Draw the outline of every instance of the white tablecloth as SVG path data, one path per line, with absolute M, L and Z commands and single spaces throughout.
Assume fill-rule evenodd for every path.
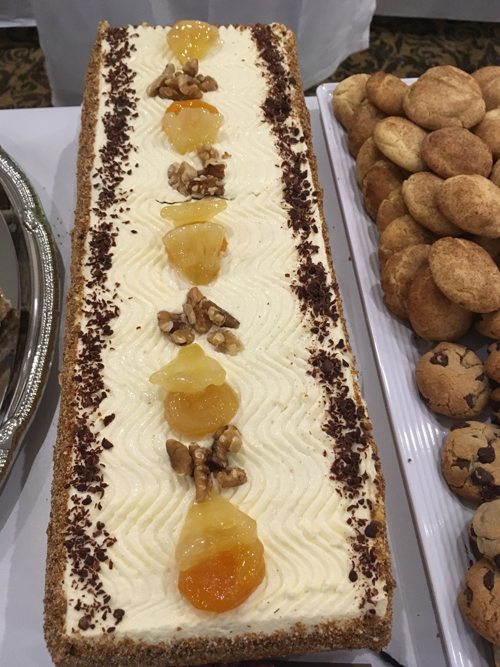
M 81 103 L 85 72 L 99 21 L 106 19 L 113 26 L 146 22 L 152 25 L 171 25 L 181 19 L 197 19 L 217 24 L 244 24 L 281 22 L 296 33 L 300 67 L 305 89 L 331 75 L 339 63 L 351 53 L 368 47 L 369 27 L 375 7 L 375 0 L 72 0 L 31 0 L 46 61 L 53 97 L 53 105 L 75 105 Z
M 386 481 L 386 500 L 390 544 L 393 556 L 393 571 L 398 584 L 395 594 L 393 637 L 386 651 L 405 667 L 442 667 L 446 665 L 402 478 L 354 272 L 325 145 L 316 98 L 308 98 L 308 106 L 311 111 L 314 150 L 318 161 L 319 183 L 325 190 L 324 208 L 331 241 L 332 255 L 342 296 L 350 337 L 361 371 L 361 382 L 372 420 Z M 52 449 L 55 442 L 59 392 L 57 378 L 61 354 L 59 342 L 47 387 L 36 416 L 26 436 L 26 443 L 0 496 L 0 667 L 51 667 L 52 663 L 44 642 L 42 631 L 46 538 L 45 532 L 49 516 L 49 502 L 52 473 Z M 69 231 L 72 227 L 76 193 L 75 173 L 79 124 L 79 108 L 59 109 L 0 110 L 0 144 L 24 169 L 40 197 L 59 249 L 62 286 L 65 295 L 69 282 L 70 248 Z M 319 653 L 311 660 L 387 667 L 388 663 L 370 651 Z

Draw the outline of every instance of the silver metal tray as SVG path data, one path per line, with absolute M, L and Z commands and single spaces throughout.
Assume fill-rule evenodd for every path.
M 0 490 L 23 444 L 23 437 L 34 415 L 43 392 L 52 360 L 57 331 L 59 308 L 59 280 L 56 244 L 36 192 L 24 173 L 0 146 L 0 286 L 12 304 L 14 317 L 9 320 L 10 330 L 2 337 L 2 325 L 0 325 L 0 344 L 5 343 L 0 350 Z

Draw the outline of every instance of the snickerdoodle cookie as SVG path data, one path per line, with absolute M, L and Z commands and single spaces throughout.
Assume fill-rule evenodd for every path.
M 386 305 L 393 313 L 402 318 L 408 318 L 407 306 L 406 304 L 411 285 L 417 275 L 427 263 L 430 246 L 425 244 L 409 245 L 390 257 L 382 269 L 381 274 L 381 285 L 382 289 L 385 293 L 384 301 Z
M 451 66 L 432 67 L 416 81 L 409 89 L 404 101 L 404 109 L 408 117 L 414 122 L 422 127 L 433 130 L 448 126 L 455 126 L 469 128 L 480 122 L 485 113 L 485 105 L 479 85 L 471 76 L 459 69 Z
M 377 162 L 366 172 L 362 184 L 362 190 L 365 209 L 372 218 L 376 220 L 380 204 L 385 199 L 396 189 L 400 189 L 406 174 L 396 165 L 385 158 Z
M 428 266 L 415 277 L 410 287 L 406 302 L 406 308 L 410 322 L 415 332 L 424 339 L 434 342 L 439 342 L 443 341 L 454 342 L 467 333 L 471 326 L 475 317 L 473 313 L 448 299 L 437 287 Z
M 390 222 L 409 213 L 404 201 L 401 188 L 392 191 L 387 198 L 382 201 L 379 207 L 376 220 L 377 228 L 380 234 L 386 229 Z
M 437 237 L 419 224 L 408 214 L 403 216 L 392 221 L 380 236 L 379 243 L 378 256 L 381 268 L 382 268 L 390 257 L 407 246 L 424 244 L 429 245 L 433 243 Z
M 424 139 L 428 135 L 426 131 L 408 119 L 396 116 L 390 116 L 377 123 L 372 134 L 376 144 L 383 154 L 404 169 L 411 172 L 419 172 L 425 170 L 426 166 L 421 157 L 420 150 L 421 145 Z
M 353 115 L 356 110 L 366 98 L 365 84 L 371 76 L 367 74 L 355 74 L 340 82 L 336 87 L 333 93 L 332 105 L 334 114 L 337 120 L 343 125 L 345 129 L 349 128 L 350 122 Z
M 366 91 L 368 99 L 383 112 L 389 116 L 404 116 L 403 101 L 409 87 L 404 81 L 393 75 L 380 71 L 371 76 L 366 83 Z
M 500 189 L 491 180 L 479 175 L 458 175 L 444 181 L 437 190 L 436 195 L 437 204 L 441 212 L 458 227 L 471 233 L 492 238 L 500 237 Z
M 356 158 L 359 151 L 366 140 L 373 135 L 374 128 L 379 121 L 385 118 L 385 114 L 367 100 L 365 100 L 354 112 L 350 120 L 348 130 L 348 148 L 350 153 Z
M 438 189 L 443 180 L 438 176 L 429 172 L 421 172 L 412 175 L 403 183 L 402 190 L 404 201 L 411 215 L 422 225 L 439 236 L 459 236 L 465 232 L 448 220 L 437 206 L 436 195 Z
M 473 129 L 474 134 L 482 140 L 489 148 L 495 161 L 500 158 L 500 109 L 494 109 L 487 112 L 481 122 L 475 127 Z
M 465 128 L 457 127 L 445 127 L 427 134 L 421 145 L 421 155 L 431 170 L 443 178 L 448 178 L 462 174 L 477 174 L 487 177 L 491 172 L 493 161 L 491 150 L 482 139 Z M 479 127 L 485 122 L 484 118 L 478 126 Z
M 451 300 L 469 310 L 479 313 L 491 312 L 500 308 L 500 271 L 488 253 L 480 246 L 470 241 L 460 238 L 444 237 L 436 241 L 432 246 L 429 255 L 429 264 L 433 278 L 441 291 Z

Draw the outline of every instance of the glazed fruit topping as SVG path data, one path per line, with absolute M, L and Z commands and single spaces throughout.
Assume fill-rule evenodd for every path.
M 169 32 L 167 36 L 167 41 L 175 56 L 181 64 L 194 58 L 201 59 L 210 51 L 218 40 L 219 34 L 217 27 L 201 21 L 193 20 L 183 20 L 176 23 Z

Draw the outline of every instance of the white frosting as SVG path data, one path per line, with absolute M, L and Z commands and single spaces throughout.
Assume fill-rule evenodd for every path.
M 227 380 L 241 398 L 240 410 L 233 421 L 243 434 L 244 446 L 231 460 L 246 470 L 249 482 L 237 488 L 224 491 L 224 496 L 257 521 L 259 535 L 265 547 L 266 571 L 265 580 L 243 605 L 221 616 L 195 610 L 178 592 L 174 551 L 185 516 L 195 494 L 192 480 L 178 477 L 171 468 L 164 445 L 167 437 L 178 437 L 165 422 L 159 389 L 147 380 L 152 373 L 173 359 L 179 349 L 157 328 L 156 313 L 162 309 L 179 312 L 190 285 L 170 268 L 161 238 L 172 226 L 160 217 L 161 201 L 179 201 L 183 198 L 167 184 L 167 169 L 171 163 L 185 158 L 196 164 L 193 154 L 180 159 L 159 126 L 169 100 L 147 97 L 146 89 L 167 62 L 175 61 L 168 47 L 165 28 L 140 27 L 129 32 L 137 50 L 127 63 L 137 74 L 133 83 L 139 97 L 132 141 L 138 149 L 130 161 L 139 165 L 122 185 L 133 190 L 118 221 L 131 220 L 131 224 L 121 226 L 107 283 L 116 287 L 120 316 L 113 321 L 109 348 L 103 351 L 103 376 L 108 395 L 98 409 L 103 415 L 115 413 L 117 418 L 105 428 L 97 415 L 92 426 L 115 445 L 101 455 L 107 485 L 100 512 L 90 504 L 92 522 L 102 521 L 117 542 L 109 551 L 115 567 L 111 570 L 104 564 L 99 576 L 113 606 L 126 612 L 114 635 L 154 641 L 197 636 L 233 637 L 247 631 L 268 633 L 292 627 L 298 620 L 309 627 L 325 621 L 359 617 L 362 592 L 373 583 L 361 576 L 355 585 L 348 578 L 354 558 L 348 541 L 355 531 L 347 524 L 349 500 L 337 493 L 328 473 L 333 459 L 332 441 L 321 429 L 325 419 L 325 401 L 321 388 L 308 373 L 308 350 L 313 340 L 285 274 L 293 275 L 297 268 L 297 247 L 286 221 L 279 155 L 269 126 L 259 107 L 267 96 L 265 79 L 256 64 L 257 50 L 249 30 L 220 28 L 220 44 L 201 62 L 200 71 L 217 79 L 219 90 L 203 96 L 225 116 L 217 147 L 228 152 L 226 187 L 229 208 L 215 219 L 227 229 L 228 249 L 217 280 L 201 291 L 242 322 L 237 334 L 246 348 L 235 357 L 217 354 L 201 335 L 195 340 L 227 370 Z M 370 450 L 362 454 L 361 470 L 368 474 L 367 495 L 375 498 L 375 470 Z M 68 605 L 67 632 L 77 630 L 80 614 Z M 387 597 L 378 581 L 377 613 L 385 614 Z M 320 232 L 309 239 L 320 247 L 318 260 L 327 262 Z M 69 568 L 65 582 L 70 599 L 85 596 L 72 590 Z M 97 127 L 96 150 L 105 142 L 101 120 Z M 341 326 L 331 332 L 334 339 L 346 338 Z M 101 74 L 101 113 L 106 84 Z M 103 634 L 100 625 L 84 635 Z M 369 519 L 369 512 L 361 507 L 357 515 Z

